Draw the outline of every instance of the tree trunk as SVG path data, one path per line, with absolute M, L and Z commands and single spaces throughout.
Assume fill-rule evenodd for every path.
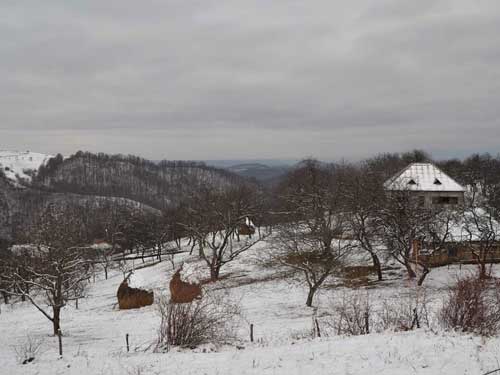
M 486 269 L 486 263 L 483 261 L 482 260 L 479 264 L 479 278 L 482 279 L 487 279 L 488 277 L 488 275 Z
M 60 307 L 56 306 L 53 306 L 53 317 L 52 321 L 53 325 L 53 331 L 54 335 L 57 335 L 59 330 L 60 330 Z
M 4 300 L 4 304 L 6 304 L 7 305 L 9 301 L 9 297 L 8 293 L 4 292 L 2 292 L 2 295 Z
M 306 306 L 308 307 L 312 307 L 313 298 L 317 290 L 318 289 L 314 287 L 310 287 L 307 298 L 306 302 Z
M 416 277 L 416 273 L 414 271 L 411 267 L 411 264 L 407 261 L 405 260 L 404 264 L 408 274 L 408 276 L 411 280 L 412 279 Z
M 108 278 L 108 266 L 106 265 L 104 266 L 105 276 L 105 280 L 109 279 Z
M 418 281 L 417 285 L 420 286 L 422 285 L 427 275 L 430 271 L 428 268 L 424 268 L 422 275 L 420 276 Z
M 219 278 L 220 270 L 220 266 L 210 267 L 210 277 L 211 281 L 217 281 Z
M 189 255 L 192 255 L 194 249 L 196 245 L 196 241 L 193 240 L 193 244 L 192 242 L 191 247 Z M 189 241 L 188 245 L 190 245 L 191 241 L 191 239 L 189 239 Z M 178 247 L 180 250 L 180 245 Z
M 381 265 L 380 261 L 376 253 L 371 253 L 373 264 L 377 272 L 378 280 L 378 281 L 382 281 L 383 279 L 383 277 Z

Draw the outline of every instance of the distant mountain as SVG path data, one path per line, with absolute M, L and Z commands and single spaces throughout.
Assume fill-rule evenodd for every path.
M 0 150 L 0 170 L 10 183 L 18 187 L 29 184 L 41 165 L 43 165 L 53 156 L 44 154 L 27 151 L 22 152 L 16 151 L 10 151 Z
M 263 183 L 269 183 L 277 179 L 286 174 L 290 167 L 281 165 L 282 166 L 271 166 L 259 163 L 246 163 L 242 164 L 233 165 L 226 168 L 231 172 L 246 178 L 251 178 Z

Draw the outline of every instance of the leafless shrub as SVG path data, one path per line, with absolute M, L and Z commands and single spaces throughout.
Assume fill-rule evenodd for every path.
M 26 364 L 31 362 L 35 360 L 36 356 L 40 353 L 42 346 L 43 342 L 43 338 L 39 338 L 29 335 L 28 334 L 23 342 L 13 347 L 17 360 L 21 364 Z
M 425 290 L 420 290 L 416 294 L 410 293 L 406 300 L 402 299 L 397 299 L 393 301 L 385 300 L 378 311 L 377 318 L 377 331 L 384 331 L 388 330 L 399 331 L 406 331 L 425 326 L 430 327 L 430 322 L 428 308 L 428 299 Z
M 379 304 L 375 304 L 371 301 L 368 293 L 359 292 L 356 294 L 344 294 L 340 300 L 334 302 L 331 318 L 325 321 L 333 334 L 342 335 L 363 335 L 375 332 L 382 332 L 387 330 L 398 331 L 405 331 L 410 330 L 424 326 L 430 327 L 428 308 L 428 300 L 424 289 L 420 289 L 417 294 L 411 292 L 407 298 L 400 298 L 393 300 L 384 300 Z
M 240 313 L 239 305 L 229 301 L 224 294 L 217 292 L 207 292 L 201 300 L 196 300 L 190 303 L 173 303 L 165 298 L 161 298 L 158 305 L 161 319 L 156 348 L 157 351 L 168 351 L 173 346 L 193 348 L 199 345 L 207 343 L 221 344 L 228 343 L 235 339 L 236 335 L 235 333 Z
M 458 281 L 448 288 L 448 295 L 440 312 L 439 319 L 442 326 L 449 329 L 454 329 L 486 336 L 495 335 L 500 329 L 500 286 L 497 281 L 492 287 L 486 280 L 471 276 L 456 280 Z
M 353 296 L 343 295 L 339 303 L 334 306 L 334 314 L 332 318 L 328 323 L 329 326 L 334 329 L 335 333 L 339 335 L 362 335 L 370 333 L 370 330 L 373 324 L 372 313 L 372 307 L 369 300 L 368 295 L 363 295 L 359 293 Z

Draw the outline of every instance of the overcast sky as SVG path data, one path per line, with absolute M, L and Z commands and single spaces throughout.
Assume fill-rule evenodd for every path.
M 438 157 L 461 156 L 474 151 L 500 152 L 500 0 L 359 0 L 339 1 L 247 0 L 153 1 L 139 0 L 55 0 L 39 1 L 1 0 L 0 11 L 0 148 L 69 154 L 79 149 L 117 153 L 131 153 L 154 159 L 221 159 L 318 157 L 323 159 L 358 158 L 374 153 L 419 148 L 426 149 Z

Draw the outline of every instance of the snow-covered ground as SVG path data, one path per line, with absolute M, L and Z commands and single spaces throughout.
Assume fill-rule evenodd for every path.
M 119 311 L 116 306 L 116 291 L 122 279 L 122 273 L 118 270 L 111 273 L 108 280 L 98 279 L 90 288 L 88 297 L 80 301 L 78 311 L 72 305 L 65 308 L 62 315 L 64 354 L 60 359 L 57 352 L 57 338 L 51 336 L 51 323 L 27 302 L 1 306 L 0 323 L 0 374 L 7 374 L 211 374 L 377 374 L 481 374 L 500 366 L 500 338 L 483 339 L 478 337 L 432 329 L 423 329 L 407 332 L 385 332 L 353 337 L 330 335 L 320 338 L 311 338 L 313 309 L 305 307 L 306 291 L 304 287 L 282 278 L 275 278 L 273 270 L 261 267 L 257 261 L 267 249 L 264 241 L 223 269 L 224 280 L 210 287 L 228 287 L 232 300 L 240 302 L 242 309 L 241 325 L 238 345 L 215 348 L 211 346 L 190 350 L 174 350 L 167 353 L 155 353 L 150 349 L 156 338 L 159 321 L 155 305 L 135 310 Z M 156 298 L 161 294 L 168 296 L 168 283 L 174 271 L 168 260 L 159 264 L 135 271 L 133 285 L 154 289 Z M 404 303 L 415 288 L 396 272 L 383 283 L 362 290 L 376 303 L 388 299 Z M 439 305 L 445 288 L 458 274 L 472 271 L 472 266 L 460 268 L 456 267 L 434 269 L 426 279 L 428 297 L 434 307 Z M 345 294 L 354 296 L 358 291 L 343 287 L 323 289 L 316 302 L 320 324 L 326 329 L 326 319 L 333 302 Z M 23 342 L 28 334 L 43 339 L 42 353 L 31 364 L 19 365 L 13 348 Z M 179 266 L 181 259 L 186 261 L 185 268 L 199 273 L 197 257 L 183 258 L 179 254 L 175 260 Z M 248 334 L 250 322 L 255 325 L 255 342 L 250 344 Z M 126 353 L 125 334 L 130 336 L 131 352 Z
M 53 156 L 44 154 L 27 151 L 22 152 L 16 151 L 10 151 L 0 150 L 0 168 L 8 179 L 17 186 L 19 186 L 21 182 L 31 182 L 31 173 L 37 171 L 40 166 L 48 161 Z

